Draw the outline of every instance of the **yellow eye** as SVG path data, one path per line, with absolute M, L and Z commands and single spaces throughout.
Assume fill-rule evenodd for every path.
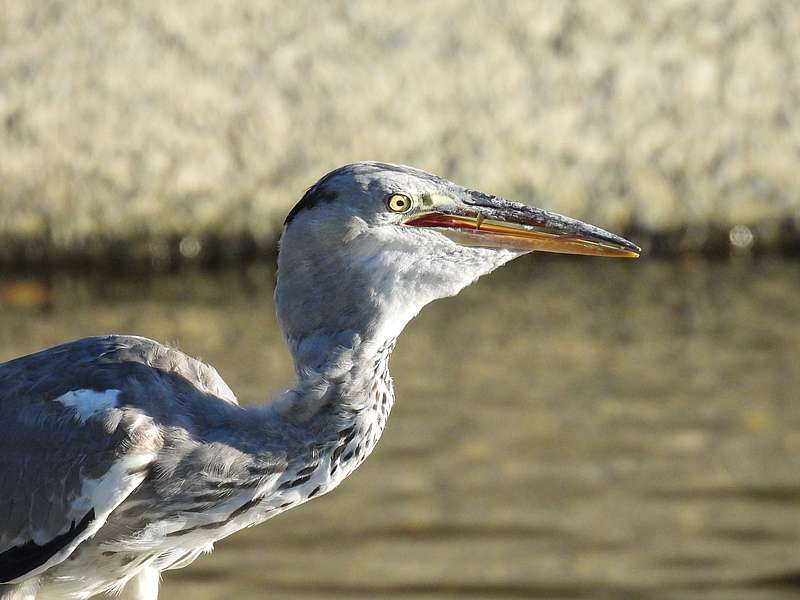
M 397 213 L 403 213 L 409 211 L 412 205 L 410 198 L 402 194 L 394 194 L 389 197 L 387 204 L 390 210 Z

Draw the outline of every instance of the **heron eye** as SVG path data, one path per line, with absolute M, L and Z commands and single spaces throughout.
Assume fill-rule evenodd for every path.
M 394 194 L 389 197 L 387 204 L 390 210 L 397 213 L 403 213 L 408 211 L 412 205 L 410 198 L 402 194 Z

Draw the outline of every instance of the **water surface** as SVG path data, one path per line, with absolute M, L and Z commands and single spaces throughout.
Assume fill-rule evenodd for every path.
M 219 598 L 705 598 L 795 598 L 800 592 L 800 265 L 784 261 L 609 261 L 558 257 L 520 260 L 453 298 L 428 306 L 400 338 L 392 363 L 398 400 L 384 437 L 370 460 L 335 492 L 221 542 L 212 556 L 165 575 L 164 597 Z M 234 272 L 112 277 L 101 275 L 5 276 L 0 283 L 0 361 L 85 334 L 137 333 L 173 344 L 214 364 L 244 403 L 267 401 L 287 384 L 292 368 L 272 315 L 272 274 L 265 266 Z

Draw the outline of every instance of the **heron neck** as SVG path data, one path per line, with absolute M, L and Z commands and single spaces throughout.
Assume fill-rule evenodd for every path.
M 288 496 L 280 498 L 280 507 L 284 508 L 294 502 L 300 502 L 333 489 L 362 463 L 375 447 L 386 425 L 394 400 L 392 383 L 388 370 L 388 360 L 394 345 L 393 340 L 375 350 L 351 348 L 352 353 L 342 351 L 341 355 L 351 354 L 352 363 L 339 365 L 335 361 L 324 370 L 302 369 L 295 385 L 267 408 L 267 419 L 260 422 L 270 434 L 265 455 L 272 461 L 276 438 L 282 439 L 286 453 L 287 469 L 278 489 L 285 489 Z
M 309 365 L 297 362 L 296 366 L 298 377 L 296 384 L 275 403 L 275 408 L 283 419 L 306 430 L 316 431 L 321 441 L 359 424 L 356 430 L 364 434 L 368 429 L 379 435 L 385 425 L 394 400 L 393 386 L 388 367 L 388 362 L 395 343 L 393 337 L 378 344 L 368 341 L 362 341 L 358 335 L 348 344 L 332 344 L 328 346 L 329 352 L 323 364 Z

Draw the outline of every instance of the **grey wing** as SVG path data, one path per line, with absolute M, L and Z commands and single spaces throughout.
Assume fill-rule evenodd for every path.
M 156 362 L 180 371 L 195 387 L 206 388 L 233 405 L 236 400 L 212 370 L 187 356 L 143 338 L 110 336 L 102 338 L 88 338 L 0 364 L 0 583 L 14 583 L 31 577 L 66 559 L 80 543 L 95 534 L 115 508 L 143 482 L 162 442 L 158 427 L 145 407 L 123 401 L 126 395 L 159 394 Z

